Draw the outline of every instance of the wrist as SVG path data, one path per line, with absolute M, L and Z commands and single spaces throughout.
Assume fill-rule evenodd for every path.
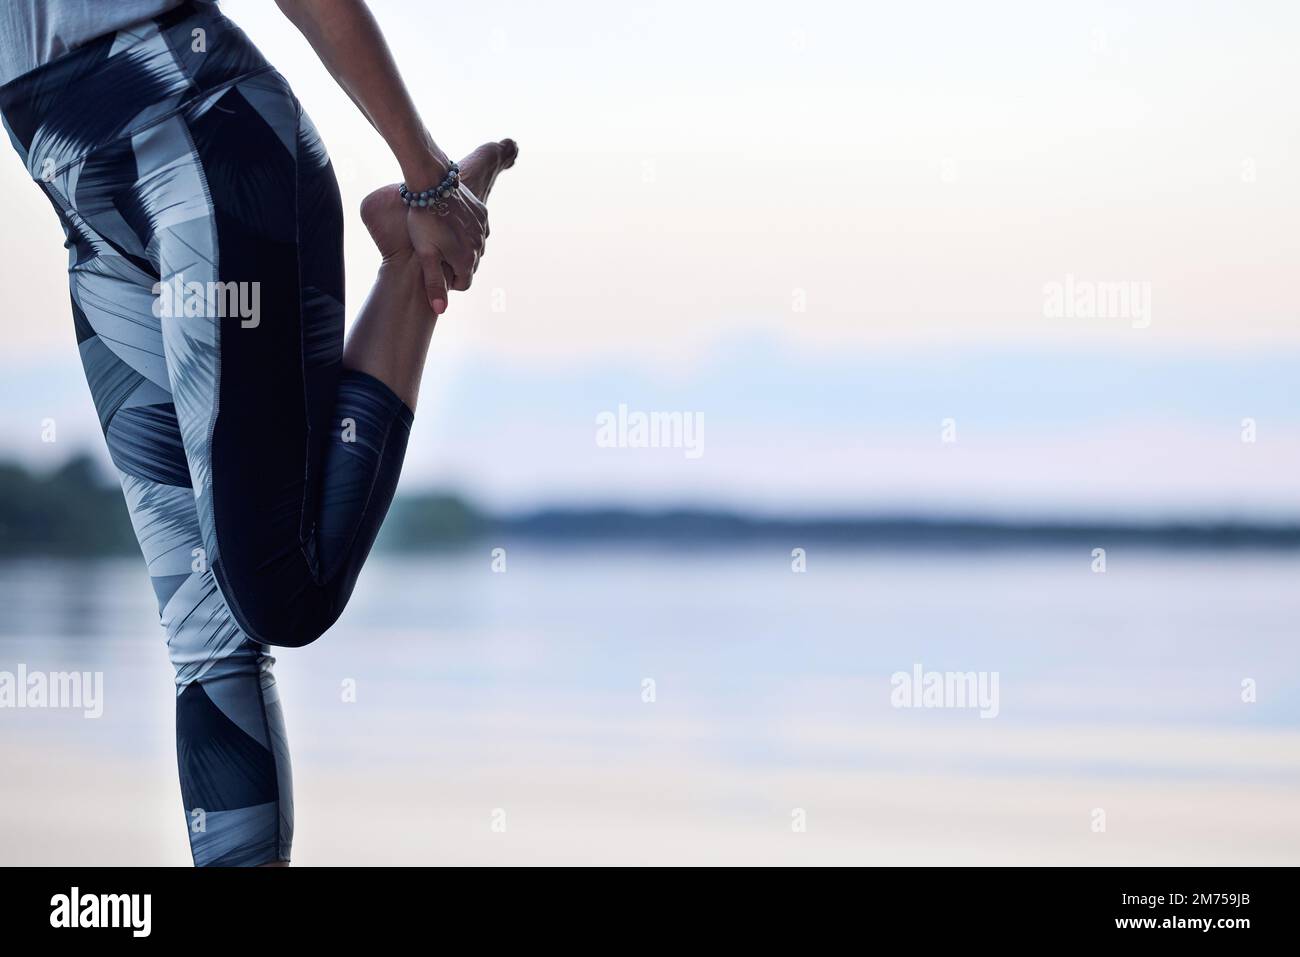
M 451 166 L 451 161 L 425 130 L 418 143 L 398 157 L 404 182 L 412 189 L 420 190 L 437 184 L 446 176 Z

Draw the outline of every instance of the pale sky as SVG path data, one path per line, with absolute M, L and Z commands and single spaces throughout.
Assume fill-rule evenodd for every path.
M 889 508 L 1300 513 L 1300 404 L 1294 384 L 1300 363 L 1300 129 L 1291 103 L 1300 84 L 1300 5 L 1290 2 L 1041 3 L 493 2 L 462 6 L 371 0 L 435 137 L 456 155 L 485 139 L 513 135 L 522 155 L 492 197 L 493 234 L 473 291 L 457 297 L 438 330 L 403 487 L 452 486 L 494 505 L 560 500 L 734 502 L 774 509 Z M 6 294 L 6 347 L 0 362 L 0 430 L 13 457 L 54 462 L 78 443 L 100 442 L 73 346 L 59 225 L 13 157 L 0 162 L 0 278 Z M 290 80 L 333 155 L 347 203 L 349 310 L 358 307 L 377 261 L 354 213 L 365 191 L 398 176 L 388 152 L 269 0 L 226 0 L 221 4 Z M 695 412 L 705 420 L 705 454 L 595 447 L 595 416 L 624 402 L 634 409 Z M 1141 283 L 1151 297 L 1149 328 L 1118 318 L 1047 318 L 1044 285 L 1067 280 Z M 58 448 L 39 447 L 39 421 L 59 418 Z M 941 419 L 956 419 L 958 443 L 939 443 Z M 1242 419 L 1258 421 L 1257 443 L 1240 441 Z

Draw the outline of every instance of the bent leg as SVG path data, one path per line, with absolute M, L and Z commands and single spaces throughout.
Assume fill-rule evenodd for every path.
M 298 646 L 318 638 L 341 613 L 396 488 L 412 414 L 386 385 L 363 372 L 342 370 L 343 308 L 342 212 L 333 172 L 318 137 L 279 74 L 267 73 L 239 81 L 211 100 L 151 127 L 132 142 L 140 177 L 135 186 L 152 212 L 164 291 L 178 291 L 161 318 L 167 366 L 197 501 L 203 540 L 218 584 L 238 624 L 251 637 L 266 644 Z M 217 287 L 223 299 L 203 301 L 203 291 Z
M 412 398 L 434 323 L 411 281 L 411 270 L 387 262 L 360 316 L 344 369 L 342 216 L 337 184 L 319 136 L 278 73 L 252 76 L 133 137 L 139 191 L 153 216 L 163 290 L 177 290 L 162 322 L 168 376 L 173 390 L 205 546 L 218 585 L 236 621 L 249 637 L 268 645 L 299 646 L 316 640 L 342 613 L 395 493 L 413 416 L 396 387 Z M 194 308 L 192 287 L 199 289 L 199 308 Z M 221 289 L 217 311 L 210 290 Z

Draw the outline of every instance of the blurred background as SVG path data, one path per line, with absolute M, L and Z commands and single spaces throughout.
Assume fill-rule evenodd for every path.
M 296 780 L 296 863 L 1296 863 L 1300 856 L 1300 647 L 1300 494 L 1300 290 L 1300 131 L 1291 117 L 1300 8 L 1285 2 L 963 3 L 496 2 L 435 12 L 443 30 L 420 31 L 428 3 L 371 0 L 434 135 L 452 154 L 510 135 L 522 153 L 492 194 L 493 236 L 475 284 L 439 322 L 397 505 L 346 615 L 322 642 L 278 656 Z M 60 226 L 13 154 L 0 160 L 0 280 L 7 295 L 0 396 L 0 669 L 103 671 L 105 713 L 0 709 L 0 863 L 189 863 L 174 760 L 172 678 L 156 610 L 75 353 Z M 272 3 L 226 0 L 221 5 L 291 81 L 330 149 L 347 205 L 349 309 L 359 306 L 379 261 L 355 213 L 362 195 L 399 177 L 388 152 Z M 999 674 L 1000 713 L 891 708 L 891 675 L 914 668 Z M 618 412 L 680 413 L 695 429 L 690 447 L 609 447 L 598 424 Z M 1091 309 L 1075 294 L 1131 290 L 1131 309 Z

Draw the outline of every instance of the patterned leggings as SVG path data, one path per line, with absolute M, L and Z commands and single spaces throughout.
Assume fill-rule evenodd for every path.
M 372 377 L 342 368 L 343 310 L 342 212 L 327 151 L 289 88 L 238 28 L 209 6 L 187 6 L 102 38 L 0 88 L 0 114 L 29 172 L 51 200 L 66 231 L 74 326 L 88 382 L 154 586 L 176 676 L 178 761 L 187 828 L 196 865 L 254 865 L 289 859 L 293 822 L 291 777 L 284 727 L 268 646 L 305 646 L 329 628 L 345 606 L 395 491 L 409 433 L 412 413 L 390 389 Z

